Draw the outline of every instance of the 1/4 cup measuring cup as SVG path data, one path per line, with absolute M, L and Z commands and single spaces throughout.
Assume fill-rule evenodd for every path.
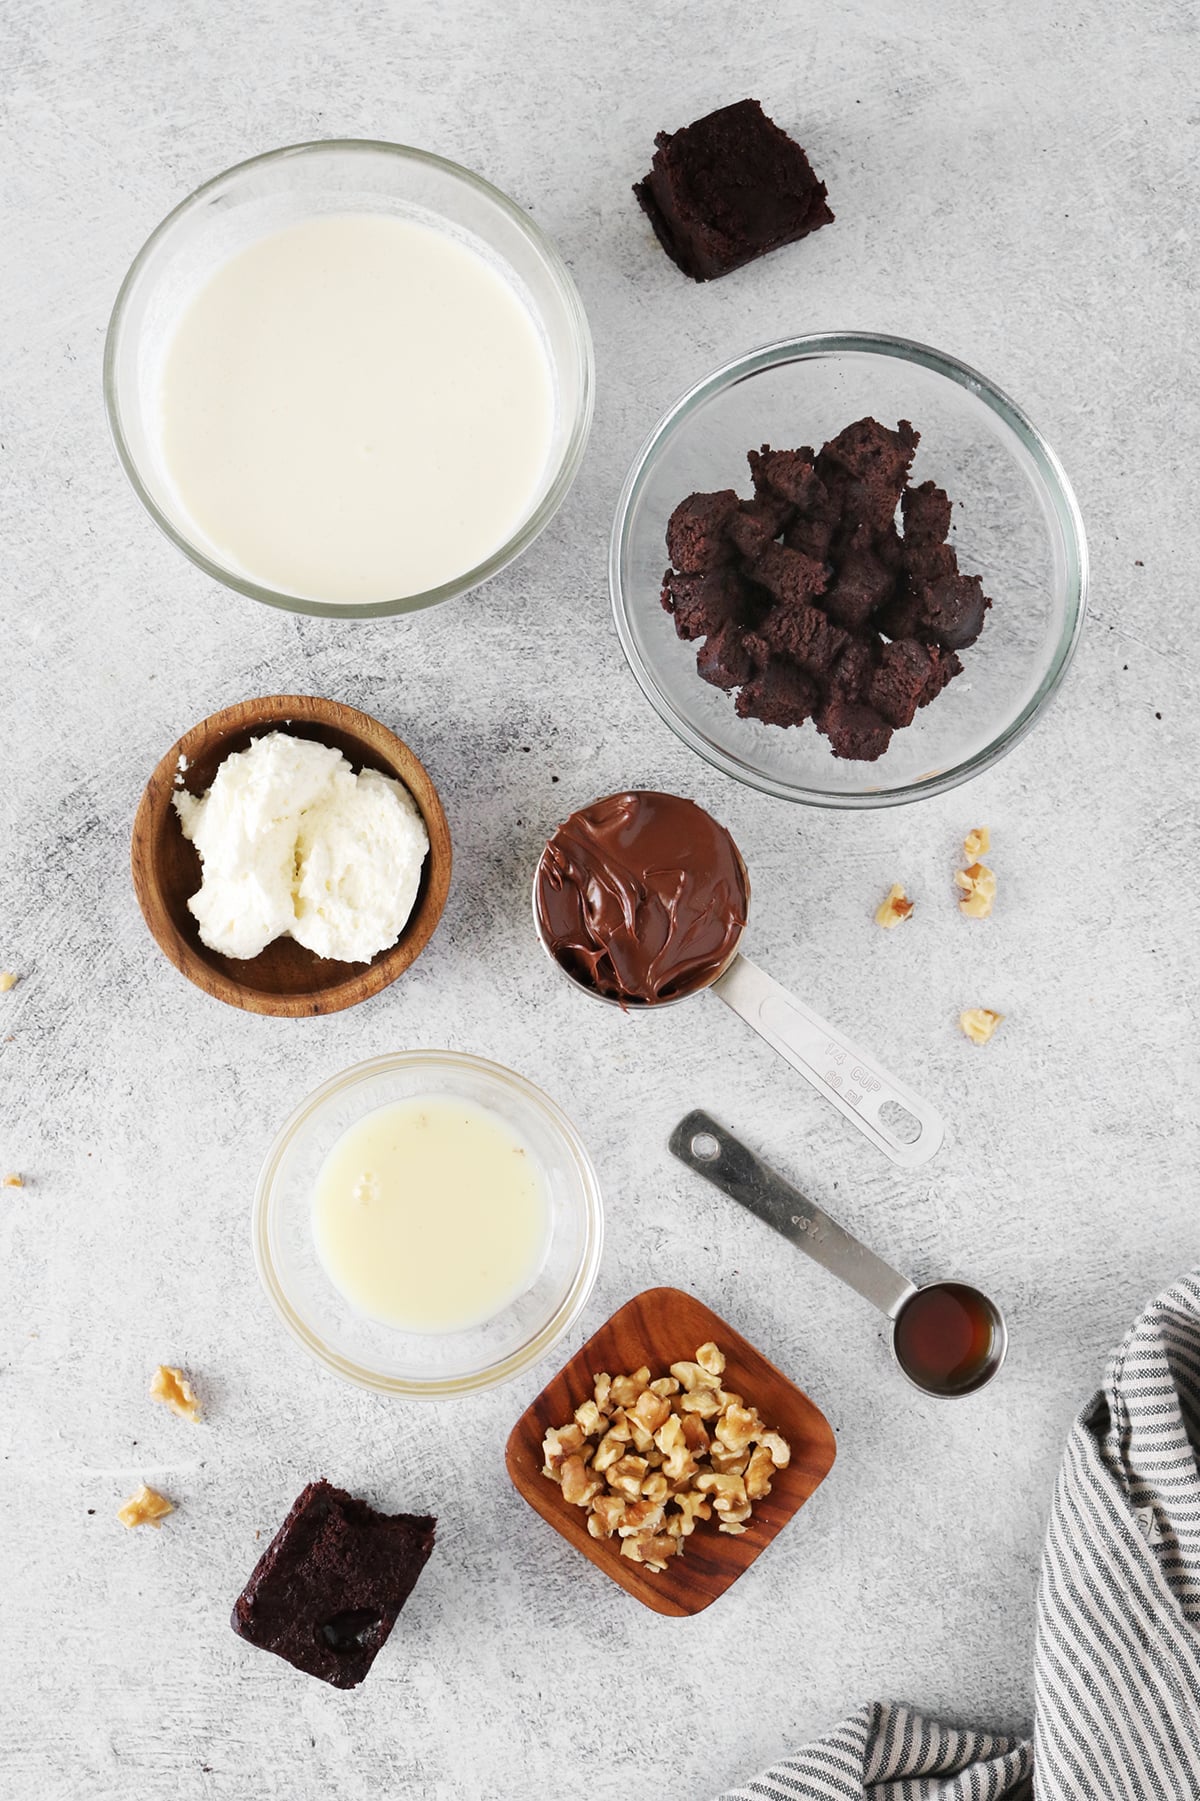
M 706 1113 L 697 1109 L 681 1120 L 668 1141 L 671 1153 L 863 1296 L 888 1318 L 892 1355 L 908 1381 L 926 1393 L 942 1399 L 961 1398 L 985 1386 L 999 1372 L 1007 1350 L 1007 1332 L 1001 1309 L 978 1289 L 957 1281 L 940 1281 L 918 1286 L 885 1262 L 765 1164 Z
M 745 957 L 739 948 L 751 891 L 746 867 L 729 833 L 693 802 L 645 790 L 607 797 L 571 816 L 550 840 L 533 876 L 533 917 L 540 941 L 558 968 L 588 995 L 630 1011 L 670 1005 L 709 988 L 895 1164 L 911 1169 L 927 1162 L 943 1143 L 944 1125 L 937 1109 L 884 1069 L 874 1058 Z M 619 940 L 627 958 L 641 931 L 669 950 L 671 934 L 698 949 L 687 965 L 698 972 L 673 988 L 640 995 L 630 987 L 608 994 L 585 973 L 603 964 Z M 575 884 L 574 915 L 586 924 L 588 946 L 565 949 L 549 920 L 554 893 L 568 879 Z M 573 860 L 565 877 L 560 843 L 572 830 Z M 712 896 L 704 891 L 710 862 L 724 873 L 712 875 Z M 740 882 L 741 893 L 731 905 L 729 890 Z

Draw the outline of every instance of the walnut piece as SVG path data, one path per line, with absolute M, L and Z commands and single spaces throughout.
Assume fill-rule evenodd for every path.
M 181 1416 L 195 1423 L 199 1421 L 201 1413 L 199 1401 L 183 1371 L 175 1367 L 159 1365 L 154 1372 L 149 1389 L 150 1396 L 162 1402 Z
M 959 901 L 960 912 L 965 916 L 973 918 L 986 918 L 991 914 L 996 891 L 996 877 L 993 871 L 982 863 L 976 862 L 955 873 L 955 882 L 964 892 Z
M 907 898 L 904 888 L 898 884 L 894 884 L 876 911 L 874 917 L 877 924 L 886 929 L 892 929 L 912 914 L 915 904 Z
M 147 1524 L 159 1529 L 164 1517 L 174 1511 L 173 1504 L 163 1496 L 143 1483 L 123 1504 L 118 1510 L 117 1517 L 128 1529 Z
M 960 1012 L 959 1023 L 962 1031 L 975 1045 L 987 1044 L 1004 1016 L 990 1009 L 982 1008 L 970 1008 Z
M 0 993 L 9 992 L 16 986 L 19 978 L 14 972 L 7 970 L 0 970 Z
M 990 850 L 990 830 L 986 826 L 974 828 L 968 832 L 963 844 L 964 852 L 969 862 L 975 862 Z
M 790 1447 L 739 1394 L 721 1386 L 727 1363 L 719 1347 L 711 1341 L 698 1348 L 694 1360 L 672 1364 L 670 1375 L 652 1380 L 648 1365 L 627 1375 L 596 1374 L 592 1398 L 581 1403 L 569 1424 L 547 1430 L 543 1441 L 544 1475 L 561 1486 L 565 1502 L 586 1509 L 587 1532 L 596 1540 L 620 1539 L 620 1555 L 649 1570 L 662 1573 L 672 1557 L 681 1556 L 698 1522 L 716 1518 L 719 1531 L 734 1536 L 746 1531 L 756 1503 L 771 1493 L 772 1477 L 790 1461 Z

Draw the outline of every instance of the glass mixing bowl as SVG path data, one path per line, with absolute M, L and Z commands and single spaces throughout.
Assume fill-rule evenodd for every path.
M 1073 492 L 1055 454 L 1019 408 L 977 372 L 936 351 L 902 339 L 848 333 L 805 337 L 765 347 L 730 362 L 687 392 L 657 425 L 627 476 L 610 543 L 610 583 L 617 632 L 632 670 L 650 703 L 685 743 L 723 773 L 780 798 L 818 806 L 864 808 L 896 804 L 948 789 L 993 764 L 1029 730 L 1062 680 L 1082 628 L 1086 605 L 1087 555 L 1083 525 Z M 963 654 L 964 672 L 906 729 L 895 732 L 885 756 L 873 763 L 839 761 L 812 723 L 784 729 L 737 717 L 731 696 L 703 681 L 696 672 L 696 645 L 681 641 L 660 602 L 667 522 L 675 506 L 692 492 L 733 488 L 750 495 L 746 452 L 768 442 L 777 449 L 820 444 L 867 413 L 892 427 L 904 417 L 922 434 L 911 480 L 934 480 L 955 502 L 952 541 L 965 573 L 978 573 L 994 603 L 980 639 Z
M 583 457 L 593 411 L 594 373 L 590 332 L 578 293 L 558 250 L 522 208 L 489 183 L 450 161 L 417 149 L 369 140 L 329 140 L 274 150 L 237 165 L 204 184 L 163 220 L 137 255 L 120 289 L 109 326 L 104 357 L 104 394 L 114 444 L 135 492 L 157 525 L 200 568 L 227 587 L 270 605 L 309 615 L 368 617 L 411 613 L 463 593 L 488 579 L 525 551 L 553 517 L 568 492 Z M 377 602 L 342 604 L 273 590 L 228 565 L 183 508 L 162 462 L 158 412 L 162 365 L 180 315 L 207 278 L 227 259 L 272 231 L 320 214 L 378 213 L 430 224 L 463 242 L 498 270 L 522 299 L 541 337 L 552 377 L 555 407 L 551 446 L 537 492 L 516 531 L 484 561 L 431 590 Z
M 519 1074 L 469 1054 L 415 1051 L 385 1055 L 352 1067 L 327 1082 L 304 1101 L 283 1126 L 265 1160 L 254 1199 L 252 1233 L 256 1263 L 263 1285 L 287 1328 L 311 1354 L 336 1373 L 359 1385 L 408 1398 L 447 1399 L 511 1380 L 547 1354 L 576 1321 L 594 1285 L 602 1250 L 603 1220 L 599 1185 L 588 1155 L 572 1124 L 551 1100 Z M 462 1096 L 499 1114 L 527 1144 L 541 1169 L 549 1205 L 549 1232 L 542 1264 L 530 1287 L 506 1308 L 484 1324 L 443 1335 L 405 1331 L 359 1314 L 328 1277 L 317 1251 L 312 1230 L 313 1193 L 318 1173 L 335 1142 L 359 1119 L 382 1106 L 419 1095 Z

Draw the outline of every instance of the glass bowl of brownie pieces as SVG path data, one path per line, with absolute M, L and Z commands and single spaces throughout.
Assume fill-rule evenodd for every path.
M 627 659 L 648 700 L 684 742 L 722 772 L 779 798 L 838 809 L 894 805 L 947 790 L 993 764 L 1027 733 L 1063 681 L 1087 610 L 1087 548 L 1077 501 L 1056 455 L 1019 406 L 977 372 L 942 353 L 903 339 L 850 333 L 802 337 L 756 350 L 725 365 L 687 392 L 658 424 L 628 473 L 610 544 L 610 579 L 616 625 Z

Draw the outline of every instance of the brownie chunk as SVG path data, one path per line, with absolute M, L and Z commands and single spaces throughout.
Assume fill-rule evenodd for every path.
M 739 496 L 732 489 L 714 493 L 696 493 L 688 497 L 673 512 L 667 528 L 667 548 L 673 566 L 682 573 L 702 573 L 732 559 L 734 552 L 725 535 L 725 528 L 731 515 L 739 508 Z
M 730 490 L 691 496 L 673 513 L 667 536 L 676 566 L 665 575 L 661 599 L 682 638 L 704 640 L 696 659 L 701 679 L 735 694 L 738 714 L 784 727 L 812 718 L 839 757 L 869 762 L 885 753 L 894 731 L 908 726 L 963 668 L 957 652 L 976 641 L 991 605 L 979 577 L 962 574 L 950 543 L 951 501 L 933 481 L 908 485 L 919 433 L 904 419 L 892 430 L 870 416 L 849 424 L 815 454 L 809 445 L 783 451 L 766 444 L 747 453 L 754 496 L 742 501 Z
M 802 725 L 820 703 L 820 689 L 810 677 L 784 657 L 772 657 L 758 673 L 741 687 L 735 702 L 735 710 L 742 718 L 755 718 L 767 724 L 784 727 Z
M 754 672 L 756 666 L 750 647 L 754 640 L 745 637 L 735 622 L 729 622 L 708 637 L 697 654 L 697 670 L 703 680 L 727 690 L 732 690 L 748 680 Z
M 390 1633 L 433 1548 L 436 1520 L 430 1516 L 385 1515 L 322 1479 L 306 1486 L 257 1564 L 234 1607 L 231 1624 L 238 1635 L 291 1663 L 295 1668 L 341 1688 L 353 1688 L 363 1680 Z
M 765 589 L 783 606 L 801 606 L 823 591 L 827 582 L 826 565 L 784 545 L 771 543 L 749 569 L 751 579 Z
M 834 664 L 829 683 L 831 693 L 852 700 L 867 700 L 879 658 L 884 647 L 874 632 L 851 637 Z
M 756 637 L 773 652 L 784 655 L 818 679 L 828 681 L 838 660 L 850 642 L 847 633 L 831 623 L 819 608 L 804 603 L 773 608 L 760 624 Z
M 825 184 L 817 180 L 804 150 L 766 116 L 757 99 L 746 99 L 718 110 L 673 133 L 658 133 L 651 170 L 633 190 L 665 251 L 683 272 L 698 282 L 721 276 L 779 247 L 798 240 L 832 221 Z
M 936 667 L 939 653 L 916 639 L 899 639 L 883 646 L 878 667 L 874 670 L 866 698 L 875 711 L 897 729 L 911 724 Z
M 892 727 L 871 707 L 834 695 L 816 715 L 817 728 L 829 739 L 834 756 L 845 760 L 874 761 L 885 753 L 892 735 Z
M 753 592 L 736 569 L 727 566 L 701 574 L 679 574 L 672 570 L 666 571 L 661 597 L 664 608 L 673 616 L 678 636 L 686 640 L 702 638 L 717 631 L 728 622 L 750 623 L 754 615 Z
M 730 519 L 726 529 L 728 538 L 742 557 L 751 562 L 758 558 L 791 521 L 795 510 L 792 504 L 767 490 L 750 501 L 744 501 Z
M 774 495 L 794 508 L 809 509 L 821 484 L 815 472 L 815 454 L 810 446 L 793 451 L 777 451 L 764 444 L 759 451 L 749 450 L 747 457 L 756 496 Z
M 841 501 L 844 519 L 849 514 L 851 529 L 865 525 L 880 532 L 894 519 L 920 437 L 907 421 L 901 420 L 894 432 L 870 417 L 853 423 L 824 446 L 815 465 L 823 484 Z
M 954 572 L 928 585 L 922 594 L 921 609 L 926 635 L 946 650 L 958 651 L 974 643 L 982 631 L 986 612 L 992 604 L 984 594 L 980 577 Z
M 895 578 L 869 548 L 850 550 L 839 562 L 835 576 L 822 599 L 823 608 L 836 624 L 850 631 L 856 631 L 864 629 L 875 612 L 894 592 Z

